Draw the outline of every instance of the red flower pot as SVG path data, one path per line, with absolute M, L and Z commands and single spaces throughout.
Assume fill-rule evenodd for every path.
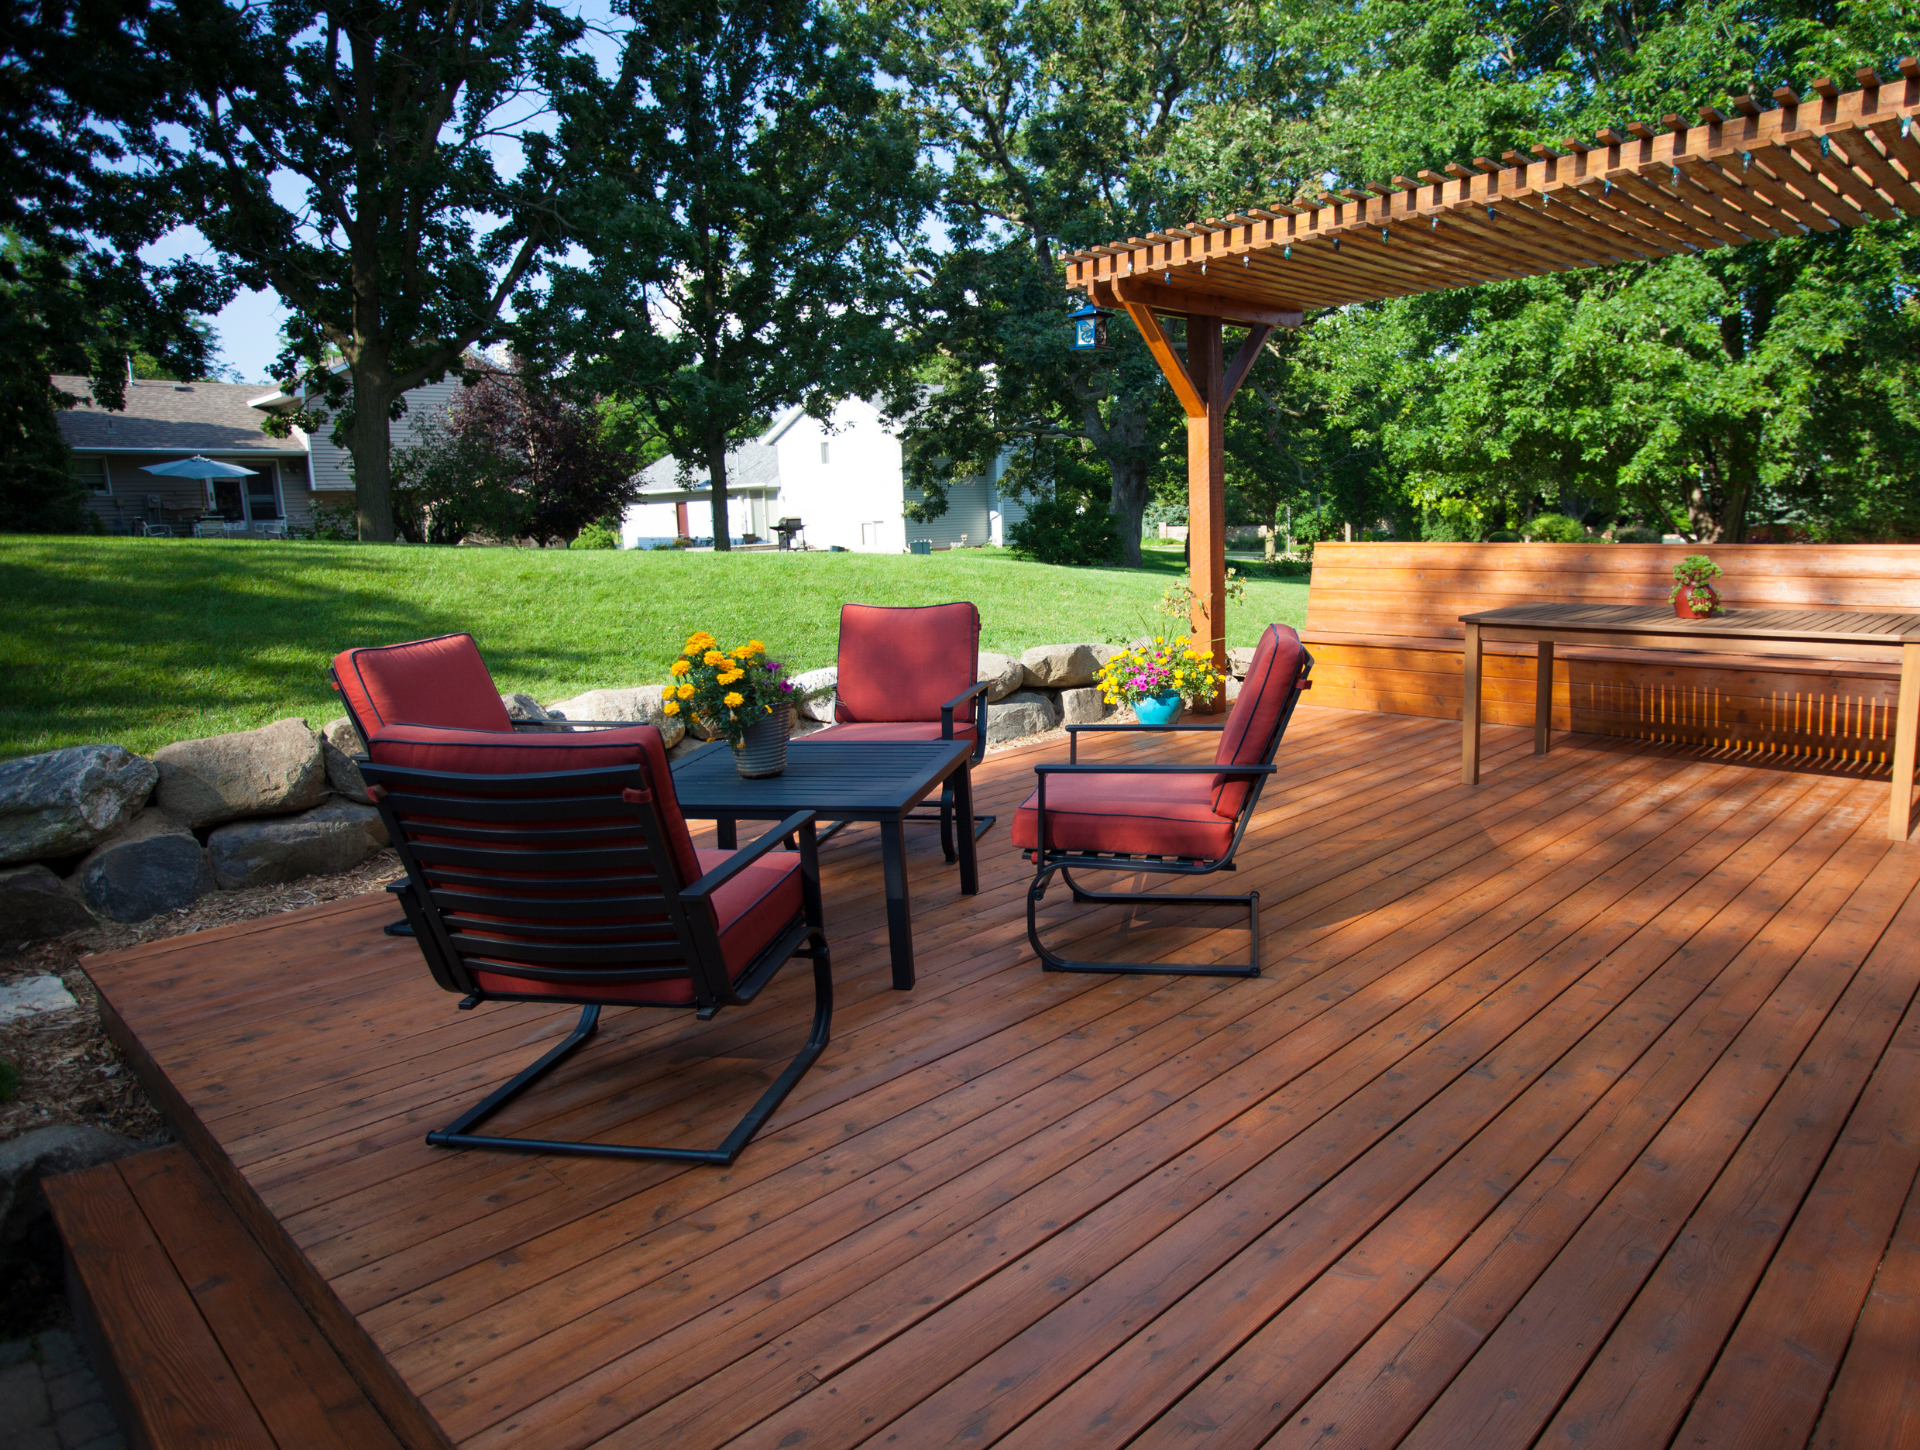
M 1708 617 L 1720 613 L 1720 605 L 1717 591 L 1710 585 L 1683 585 L 1679 586 L 1674 602 L 1676 615 L 1684 619 L 1695 619 Z M 1703 596 L 1711 602 L 1711 607 L 1704 615 L 1695 612 L 1691 601 L 1697 596 Z

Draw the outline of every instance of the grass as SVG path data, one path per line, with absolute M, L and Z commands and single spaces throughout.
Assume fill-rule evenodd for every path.
M 0 540 L 0 598 L 5 600 L 0 646 L 0 758 L 87 742 L 112 741 L 144 754 L 175 740 L 253 728 L 285 716 L 304 716 L 317 726 L 340 713 L 324 672 L 339 649 L 467 630 L 475 635 L 501 689 L 549 702 L 592 689 L 658 682 L 687 634 L 703 627 L 729 643 L 756 636 L 798 670 L 833 663 L 841 602 L 908 605 L 970 598 L 982 611 L 982 649 L 1014 653 L 1040 643 L 1113 640 L 1140 633 L 1162 593 L 1183 572 L 1178 549 L 1150 549 L 1143 569 L 1069 569 L 1022 562 L 999 550 L 954 551 L 924 557 L 851 554 L 713 554 L 359 546 L 231 540 L 144 540 L 12 537 Z M 1229 644 L 1251 644 L 1268 621 L 1301 624 L 1308 596 L 1305 581 L 1249 582 L 1246 605 L 1229 611 Z

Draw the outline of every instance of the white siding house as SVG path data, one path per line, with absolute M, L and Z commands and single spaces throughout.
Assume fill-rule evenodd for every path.
M 333 442 L 330 425 L 315 437 L 296 429 L 294 435 L 307 449 L 312 490 L 321 495 L 321 501 L 338 506 L 349 501 L 354 487 L 349 450 Z M 395 450 L 417 440 L 420 431 L 445 412 L 463 386 L 455 373 L 405 393 L 407 409 L 403 417 L 391 425 L 390 442 Z M 251 405 L 264 411 L 292 407 L 293 399 L 276 390 L 252 401 Z
M 838 405 L 826 424 L 795 408 L 782 416 L 764 435 L 731 451 L 728 460 L 729 528 L 734 541 L 770 540 L 780 518 L 800 518 L 806 542 L 815 549 L 840 548 L 855 552 L 901 553 L 919 539 L 938 549 L 1000 541 L 1003 506 L 993 488 L 1005 462 L 997 459 L 991 474 L 949 487 L 947 510 L 936 519 L 920 523 L 906 518 L 902 446 L 871 402 L 850 398 Z M 623 521 L 623 547 L 642 547 L 674 538 L 683 525 L 689 537 L 706 538 L 713 532 L 707 469 L 691 469 L 684 478 L 674 458 L 656 462 L 639 476 L 644 499 L 630 508 Z

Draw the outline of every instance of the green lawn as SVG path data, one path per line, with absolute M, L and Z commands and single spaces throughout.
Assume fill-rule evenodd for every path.
M 1039 643 L 1118 639 L 1141 631 L 1164 589 L 1182 572 L 1178 550 L 1153 550 L 1143 570 L 1058 568 L 1022 562 L 998 550 L 957 551 L 922 557 L 845 554 L 691 554 L 398 547 L 236 541 L 0 538 L 0 592 L 6 619 L 0 642 L 0 758 L 78 743 L 110 741 L 146 754 L 170 741 L 250 728 L 292 714 L 318 725 L 340 713 L 324 674 L 339 649 L 467 630 L 475 635 L 501 689 L 551 701 L 591 689 L 659 681 L 688 632 L 704 627 L 729 644 L 755 636 L 798 669 L 832 663 L 841 602 L 907 605 L 969 598 L 982 609 L 982 648 L 1013 653 Z M 1268 621 L 1303 622 L 1308 591 L 1304 580 L 1249 583 L 1247 605 L 1229 615 L 1230 644 L 1251 644 Z

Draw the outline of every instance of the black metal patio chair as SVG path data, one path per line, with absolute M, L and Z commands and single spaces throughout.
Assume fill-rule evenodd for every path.
M 396 725 L 374 730 L 363 773 L 408 875 L 394 887 L 434 981 L 461 996 L 461 1009 L 495 1001 L 580 1004 L 582 1012 L 569 1037 L 426 1141 L 444 1147 L 508 1149 L 730 1165 L 828 1044 L 832 1004 L 830 957 L 824 932 L 813 813 L 794 813 L 741 851 L 696 851 L 690 840 L 658 730 L 644 724 L 591 736 L 533 735 Z M 603 1007 L 691 1010 L 700 1021 L 754 1000 L 790 957 L 813 961 L 815 1014 L 805 1045 L 716 1149 L 657 1147 L 478 1133 L 478 1127 L 538 1082 L 593 1036 Z M 798 852 L 775 849 L 797 836 Z
M 1234 860 L 1301 692 L 1310 686 L 1312 659 L 1292 628 L 1274 623 L 1262 637 L 1237 700 L 1223 723 L 1069 725 L 1069 763 L 1036 765 L 1037 789 L 1014 815 L 1013 842 L 1037 867 L 1027 898 L 1028 939 L 1048 971 L 1249 977 L 1259 975 L 1258 891 L 1242 895 L 1091 891 L 1074 880 L 1072 871 L 1113 871 L 1193 877 L 1236 869 Z M 1054 954 L 1040 940 L 1036 913 L 1054 873 L 1060 873 L 1077 903 L 1245 907 L 1252 941 L 1249 963 L 1225 965 L 1073 960 Z M 1081 732 L 1215 732 L 1222 736 L 1212 764 L 1078 764 L 1077 745 Z

